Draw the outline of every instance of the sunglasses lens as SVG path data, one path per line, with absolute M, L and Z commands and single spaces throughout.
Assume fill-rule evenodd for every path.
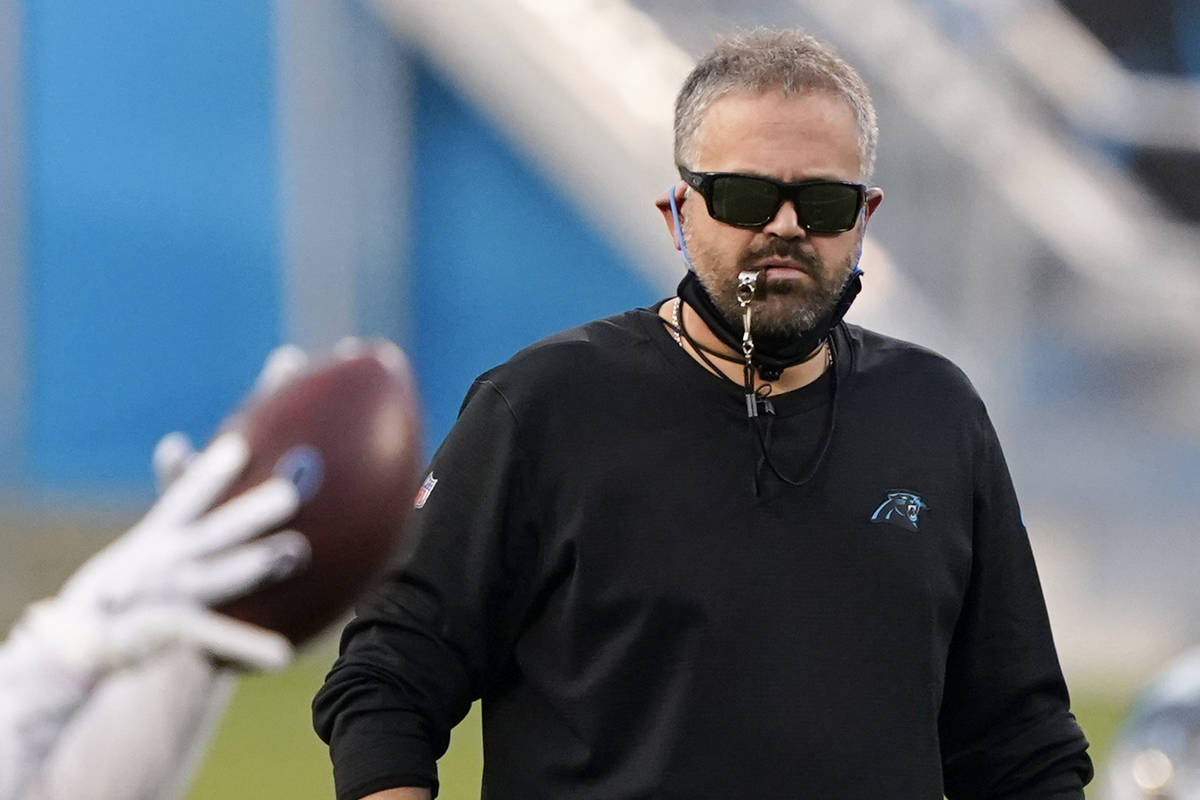
M 711 186 L 711 210 L 713 218 L 733 225 L 750 226 L 764 225 L 775 216 L 781 201 L 779 188 L 771 182 L 750 177 L 733 175 L 716 177 Z
M 795 201 L 802 224 L 810 231 L 831 233 L 845 231 L 854 227 L 860 207 L 860 192 L 856 187 L 837 183 L 815 183 L 803 187 L 799 190 Z
M 710 212 L 715 219 L 737 226 L 754 227 L 766 225 L 774 218 L 784 198 L 782 186 L 771 180 L 739 175 L 718 175 L 713 179 L 710 190 Z M 802 225 L 809 231 L 819 233 L 833 233 L 845 231 L 854 227 L 861 203 L 861 191 L 857 186 L 833 182 L 814 182 L 789 189 L 789 198 L 794 201 Z

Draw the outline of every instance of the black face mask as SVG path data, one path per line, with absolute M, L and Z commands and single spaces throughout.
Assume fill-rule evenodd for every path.
M 811 328 L 796 336 L 788 337 L 767 337 L 756 335 L 752 364 L 762 379 L 768 381 L 777 380 L 784 369 L 806 361 L 843 317 L 861 289 L 861 272 L 856 268 L 844 287 L 834 307 Z M 736 353 L 742 352 L 742 322 L 740 318 L 730 320 L 719 310 L 693 271 L 689 270 L 681 281 L 677 290 L 678 296 L 695 310 L 713 333 Z

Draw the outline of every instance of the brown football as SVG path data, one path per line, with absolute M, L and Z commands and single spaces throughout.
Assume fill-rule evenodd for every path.
M 311 562 L 297 574 L 218 607 L 223 613 L 282 633 L 298 645 L 310 639 L 340 617 L 380 573 L 401 543 L 423 459 L 417 389 L 404 353 L 390 341 L 362 341 L 352 352 L 323 358 L 266 396 L 253 397 L 226 422 L 223 429 L 243 432 L 250 446 L 251 456 L 247 468 L 225 497 L 232 497 L 277 473 L 290 476 L 305 498 L 295 517 L 283 526 L 304 533 L 312 548 Z

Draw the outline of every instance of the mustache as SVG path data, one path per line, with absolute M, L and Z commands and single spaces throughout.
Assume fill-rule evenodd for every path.
M 817 257 L 797 242 L 782 239 L 773 241 L 761 249 L 747 251 L 741 260 L 741 266 L 748 266 L 760 260 L 771 257 L 784 258 L 796 262 L 800 267 L 802 271 L 811 274 L 821 274 L 821 264 Z

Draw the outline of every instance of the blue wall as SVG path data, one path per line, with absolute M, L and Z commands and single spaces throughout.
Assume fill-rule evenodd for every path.
M 659 299 L 656 291 L 558 192 L 528 159 L 522 156 L 431 70 L 419 65 L 417 79 L 412 226 L 414 245 L 410 268 L 415 336 L 410 349 L 422 385 L 428 422 L 427 437 L 431 445 L 439 441 L 450 427 L 472 378 L 529 343 L 563 328 Z M 645 213 L 655 213 L 648 197 Z
M 35 481 L 57 487 L 146 481 L 149 449 L 162 432 L 182 428 L 204 436 L 251 380 L 264 353 L 279 339 L 279 281 L 269 4 L 263 0 L 212 0 L 147 4 L 138 0 L 43 0 L 25 5 L 29 233 L 28 308 L 31 474 Z
M 36 486 L 54 490 L 149 489 L 149 451 L 165 431 L 182 429 L 203 441 L 251 382 L 265 353 L 282 340 L 282 283 L 271 4 L 263 0 L 227 0 L 162 4 L 54 0 L 25 4 L 28 209 L 27 291 L 29 451 L 24 472 Z M 471 378 L 536 339 L 567 326 L 655 300 L 655 291 L 539 171 L 433 71 L 417 63 L 412 119 L 411 248 L 406 266 L 411 295 L 391 298 L 399 318 L 406 310 L 415 334 L 406 343 L 422 385 L 430 450 L 445 435 Z

